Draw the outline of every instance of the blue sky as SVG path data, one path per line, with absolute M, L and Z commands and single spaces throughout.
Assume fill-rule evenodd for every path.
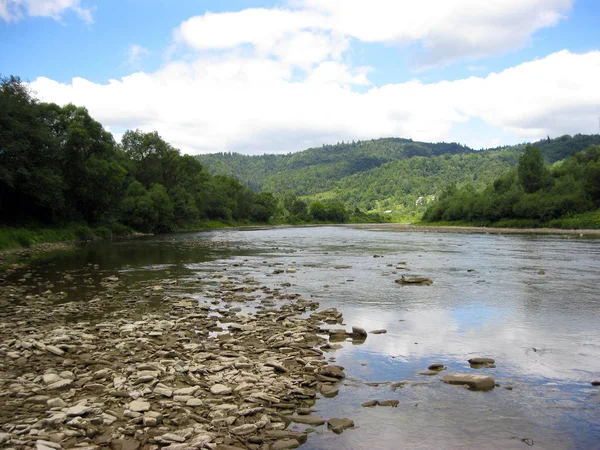
M 40 100 L 82 105 L 118 138 L 128 128 L 155 130 L 184 152 L 238 151 L 244 153 L 287 152 L 344 140 L 397 136 L 429 141 L 457 141 L 478 148 L 529 141 L 550 135 L 597 133 L 600 114 L 600 3 L 595 0 L 498 0 L 489 4 L 475 0 L 422 0 L 416 3 L 393 0 L 294 0 L 274 2 L 248 1 L 128 0 L 0 0 L 0 74 L 17 75 L 31 83 Z

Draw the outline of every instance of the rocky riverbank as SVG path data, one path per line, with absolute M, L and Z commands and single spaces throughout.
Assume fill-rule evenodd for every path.
M 318 303 L 278 289 L 261 286 L 251 278 L 241 279 L 216 275 L 210 280 L 187 280 L 202 286 L 205 303 L 185 294 L 185 287 L 172 279 L 125 287 L 115 275 L 103 278 L 102 289 L 91 301 L 67 301 L 67 294 L 55 288 L 41 292 L 25 285 L 4 285 L 0 287 L 0 423 L 0 444 L 5 448 L 36 448 L 40 450 L 70 448 L 133 450 L 140 448 L 284 449 L 299 447 L 313 430 L 343 432 L 353 421 L 318 417 L 314 408 L 317 397 L 335 395 L 338 382 L 345 377 L 343 368 L 327 362 L 323 353 L 330 345 L 322 328 L 325 323 L 342 323 L 342 314 L 334 309 L 318 311 Z M 259 305 L 251 311 L 243 309 L 247 301 Z

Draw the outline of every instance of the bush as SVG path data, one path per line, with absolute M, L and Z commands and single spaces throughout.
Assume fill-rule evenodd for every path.
M 78 226 L 74 228 L 74 232 L 77 239 L 81 241 L 89 241 L 93 240 L 94 236 L 92 231 L 88 226 L 84 225 L 78 225 Z
M 122 236 L 129 235 L 133 233 L 132 229 L 118 222 L 117 222 L 110 225 L 110 229 L 112 230 L 112 234 L 115 236 Z
M 107 227 L 105 226 L 99 226 L 94 230 L 94 234 L 98 237 L 102 239 L 112 239 L 113 235 L 112 231 Z

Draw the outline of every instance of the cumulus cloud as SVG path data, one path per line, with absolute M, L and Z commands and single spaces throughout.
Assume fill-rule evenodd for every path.
M 478 0 L 423 0 L 416 2 L 389 0 L 296 0 L 288 2 L 289 9 L 270 9 L 258 8 L 226 13 L 208 13 L 185 20 L 176 31 L 176 39 L 196 49 L 227 49 L 250 44 L 261 56 L 270 53 L 282 40 L 289 39 L 308 32 L 315 38 L 329 35 L 335 38 L 320 48 L 331 49 L 350 39 L 371 43 L 386 43 L 400 45 L 412 44 L 419 49 L 413 56 L 415 67 L 422 70 L 432 66 L 443 65 L 467 58 L 473 59 L 492 55 L 519 48 L 529 43 L 532 35 L 539 29 L 557 24 L 571 7 L 574 0 L 495 0 L 492 4 Z
M 49 17 L 55 20 L 61 20 L 62 16 L 65 12 L 70 10 L 74 12 L 85 22 L 89 24 L 93 23 L 92 10 L 81 6 L 81 0 L 0 0 L 0 18 L 7 22 L 15 22 L 20 20 L 27 16 L 36 17 Z
M 597 82 L 600 77 L 600 51 L 578 54 L 562 51 L 541 59 L 525 63 L 485 77 L 472 77 L 451 82 L 426 83 L 416 80 L 377 87 L 368 85 L 368 69 L 356 69 L 340 61 L 325 61 L 316 65 L 304 79 L 295 80 L 290 63 L 267 57 L 219 57 L 203 58 L 190 62 L 174 61 L 155 73 L 140 72 L 102 85 L 76 77 L 71 83 L 61 83 L 42 77 L 31 83 L 41 100 L 64 104 L 70 102 L 88 107 L 92 115 L 106 126 L 117 128 L 140 128 L 147 131 L 156 130 L 173 144 L 189 154 L 229 150 L 250 153 L 295 151 L 332 141 L 397 136 L 430 141 L 447 140 L 455 124 L 476 118 L 494 127 L 501 134 L 508 131 L 525 140 L 576 132 L 593 133 L 597 131 L 600 97 Z M 358 84 L 366 84 L 367 89 L 359 92 L 352 87 Z

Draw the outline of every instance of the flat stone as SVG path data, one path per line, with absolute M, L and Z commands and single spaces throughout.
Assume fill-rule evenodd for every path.
M 233 434 L 242 436 L 243 435 L 249 434 L 255 432 L 257 429 L 257 425 L 253 424 L 244 424 L 239 426 L 231 428 L 230 431 Z
M 155 387 L 153 392 L 157 395 L 161 395 L 167 397 L 172 397 L 173 393 L 173 390 L 168 388 L 160 387 L 156 386 L 158 387 Z
M 418 372 L 419 375 L 432 376 L 437 375 L 441 372 L 437 370 L 426 370 L 428 371 L 424 371 Z
M 289 417 L 293 422 L 303 424 L 311 425 L 316 426 L 323 425 L 327 420 L 321 417 L 312 415 L 304 415 L 302 416 L 293 416 Z
M 82 416 L 86 414 L 92 410 L 92 408 L 81 404 L 69 408 L 66 412 L 67 416 Z
M 495 388 L 495 382 L 493 378 L 486 376 L 481 375 L 461 374 L 457 374 L 455 375 L 447 375 L 441 378 L 443 382 L 454 385 L 467 385 L 470 389 L 475 390 L 489 390 Z
M 136 440 L 130 439 L 112 439 L 110 443 L 111 450 L 136 450 L 140 447 L 140 443 Z
M 385 329 L 376 329 L 378 330 L 373 330 L 369 332 L 372 334 L 383 334 L 387 333 L 387 330 Z
M 399 403 L 399 400 L 385 400 L 379 402 L 379 406 L 386 407 L 397 407 Z
M 185 437 L 179 435 L 174 433 L 168 433 L 161 436 L 160 439 L 165 442 L 173 442 L 182 443 L 186 441 Z
M 203 405 L 203 404 L 202 400 L 195 398 L 191 398 L 193 399 L 189 399 L 186 403 L 186 406 L 194 407 L 198 407 Z
M 345 378 L 345 374 L 343 370 L 335 366 L 334 366 L 326 365 L 328 366 L 324 366 L 319 370 L 319 374 L 327 377 L 331 377 L 340 379 Z
M 58 374 L 52 373 L 47 373 L 42 376 L 42 380 L 44 384 L 49 385 L 57 382 L 61 380 L 61 378 Z
M 56 449 L 58 450 L 62 449 L 62 445 L 58 443 L 50 441 L 44 440 L 37 440 L 36 443 L 36 448 L 38 448 L 42 446 L 46 448 Z
M 66 379 L 62 379 L 58 381 L 47 386 L 47 389 L 52 390 L 59 390 L 64 389 L 71 386 L 74 382 L 73 380 Z
M 372 401 L 368 401 L 361 404 L 362 407 L 373 407 L 378 405 L 379 403 L 379 401 L 377 400 L 370 400 Z
M 217 395 L 227 395 L 232 393 L 232 389 L 222 384 L 214 384 L 210 389 L 211 393 Z
M 395 280 L 396 283 L 403 285 L 411 285 L 428 286 L 432 284 L 434 282 L 430 279 L 425 277 L 409 277 L 403 276 L 399 279 Z
M 49 352 L 55 355 L 59 356 L 63 356 L 65 353 L 63 350 L 53 345 L 47 345 L 45 349 Z
M 301 445 L 307 441 L 307 434 L 299 431 L 285 430 L 266 430 L 265 433 L 267 437 L 280 440 L 291 439 L 297 440 Z
M 339 390 L 337 387 L 330 385 L 325 384 L 320 387 L 320 391 L 323 396 L 329 398 L 334 397 L 339 394 Z
M 301 445 L 300 442 L 295 439 L 284 439 L 276 441 L 270 445 L 269 449 L 272 450 L 280 450 L 293 449 L 297 448 Z
M 476 358 L 472 358 L 468 360 L 469 363 L 473 365 L 482 364 L 494 364 L 495 362 L 495 360 L 491 358 L 482 358 L 478 357 Z
M 200 388 L 198 387 L 187 387 L 189 388 L 184 388 L 176 389 L 173 391 L 173 395 L 178 396 L 192 395 L 193 396 L 195 392 Z
M 349 428 L 354 427 L 354 423 L 352 420 L 345 418 L 332 418 L 327 421 L 327 427 L 337 434 L 341 434 L 345 429 Z
M 136 400 L 128 404 L 128 409 L 135 412 L 142 412 L 149 411 L 151 406 L 150 403 L 139 400 Z

